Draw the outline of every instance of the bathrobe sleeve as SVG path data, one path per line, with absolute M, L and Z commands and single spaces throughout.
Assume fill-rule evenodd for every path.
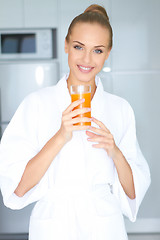
M 18 209 L 22 208 L 31 203 L 40 199 L 45 193 L 47 186 L 47 173 L 38 184 L 29 191 L 22 197 L 18 197 L 14 192 L 20 181 L 28 161 L 32 158 L 39 152 L 37 132 L 38 132 L 38 115 L 39 109 L 38 102 L 36 94 L 32 93 L 27 97 L 25 99 L 20 105 L 7 128 L 1 140 L 0 151 L 0 185 L 4 203 L 8 207 L 14 209 Z
M 116 170 L 115 178 L 115 182 L 113 185 L 113 192 L 119 200 L 123 214 L 129 218 L 133 223 L 136 219 L 139 207 L 141 203 L 150 184 L 150 171 L 147 163 L 140 149 L 139 145 L 137 141 L 136 135 L 135 118 L 134 113 L 130 105 L 125 101 L 124 101 L 122 109 L 123 132 L 121 140 L 118 146 L 128 162 L 132 170 L 132 171 L 134 182 L 136 197 L 134 200 L 130 199 L 125 193 L 120 183 L 117 172 Z

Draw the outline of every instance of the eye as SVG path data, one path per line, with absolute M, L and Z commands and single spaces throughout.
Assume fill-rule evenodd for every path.
M 75 45 L 74 48 L 78 50 L 82 50 L 82 47 L 78 45 Z
M 104 52 L 100 49 L 95 49 L 94 52 L 98 54 L 100 54 Z

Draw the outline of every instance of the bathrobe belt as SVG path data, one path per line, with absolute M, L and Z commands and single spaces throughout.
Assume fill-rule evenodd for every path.
M 70 184 L 66 185 L 66 182 L 64 185 L 60 184 L 54 184 L 54 186 L 48 190 L 47 194 L 40 200 L 45 201 L 54 201 L 58 198 L 68 199 L 71 198 L 91 196 L 94 197 L 106 198 L 107 196 L 112 194 L 112 186 L 109 184 L 97 184 L 89 186 L 86 184 Z

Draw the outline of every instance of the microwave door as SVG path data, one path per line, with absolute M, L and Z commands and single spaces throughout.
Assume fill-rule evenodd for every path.
M 29 60 L 33 59 L 38 60 L 40 59 L 47 60 L 57 59 L 56 44 L 56 29 L 23 29 L 15 30 L 17 29 L 7 30 L 1 30 L 0 28 L 0 61 L 3 60 L 7 61 L 12 60 Z

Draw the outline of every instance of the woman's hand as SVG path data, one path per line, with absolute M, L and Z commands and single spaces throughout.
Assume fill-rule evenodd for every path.
M 103 123 L 92 117 L 92 121 L 97 124 L 100 128 L 92 127 L 90 127 L 90 130 L 94 132 L 86 131 L 86 134 L 89 136 L 88 141 L 93 142 L 98 142 L 92 146 L 96 148 L 101 148 L 105 149 L 109 157 L 111 157 L 114 162 L 118 175 L 121 184 L 125 192 L 129 198 L 133 199 L 136 197 L 135 192 L 133 176 L 131 168 L 127 161 L 120 150 L 116 145 L 113 136 Z
M 62 118 L 61 127 L 59 131 L 59 134 L 62 136 L 65 143 L 72 139 L 72 132 L 76 130 L 86 130 L 90 127 L 88 126 L 74 125 L 74 124 L 82 122 L 91 122 L 91 118 L 83 117 L 84 118 L 76 117 L 77 115 L 85 113 L 91 111 L 91 109 L 90 108 L 86 108 L 76 109 L 74 111 L 74 108 L 81 104 L 81 103 L 85 101 L 84 99 L 80 99 L 80 100 L 75 101 L 68 106 L 66 110 L 62 113 Z
M 109 157 L 111 157 L 113 160 L 116 155 L 119 149 L 118 148 L 115 143 L 113 135 L 110 132 L 102 122 L 94 118 L 92 118 L 92 122 L 96 123 L 100 128 L 92 127 L 88 128 L 93 132 L 87 131 L 86 132 L 87 136 L 89 136 L 88 141 L 92 142 L 96 142 L 96 144 L 91 145 L 96 148 L 101 148 L 105 149 Z

